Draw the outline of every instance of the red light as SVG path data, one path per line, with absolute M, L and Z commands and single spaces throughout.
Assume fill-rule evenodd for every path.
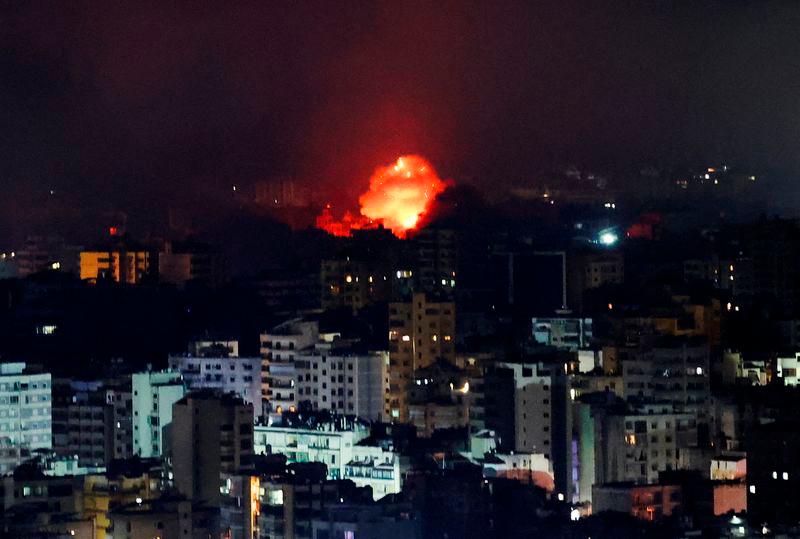
M 110 226 L 108 230 L 109 231 L 109 235 L 114 236 L 120 235 L 119 234 L 119 232 L 118 227 L 114 226 Z

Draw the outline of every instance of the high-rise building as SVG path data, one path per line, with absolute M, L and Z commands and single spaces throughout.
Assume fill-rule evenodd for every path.
M 284 411 L 296 409 L 297 403 L 295 358 L 299 351 L 308 348 L 317 342 L 319 338 L 319 327 L 317 322 L 294 319 L 279 325 L 260 335 L 262 364 L 261 373 L 261 391 L 262 399 L 266 401 L 266 407 L 269 412 L 279 414 Z
M 52 423 L 51 377 L 49 373 L 34 372 L 23 362 L 0 364 L 0 475 L 12 472 L 18 464 L 30 457 L 33 450 L 40 449 L 50 449 L 52 445 Z
M 384 351 L 368 351 L 360 349 L 357 342 L 339 339 L 328 342 L 322 341 L 305 350 L 298 352 L 295 358 L 297 399 L 298 403 L 309 403 L 312 409 L 330 409 L 343 414 L 352 415 L 373 421 L 380 421 L 385 419 L 385 400 L 388 387 L 388 353 Z
M 437 301 L 423 293 L 414 293 L 409 301 L 389 303 L 389 358 L 389 392 L 387 412 L 391 420 L 405 422 L 408 418 L 407 387 L 412 382 L 415 369 L 429 366 L 439 359 L 454 363 L 455 359 L 454 335 L 455 329 L 455 303 L 447 301 Z
M 165 448 L 165 432 L 172 420 L 173 404 L 182 398 L 185 393 L 185 383 L 180 372 L 168 371 L 149 371 L 141 373 L 137 373 L 132 376 L 133 438 L 133 454 L 143 458 L 162 456 Z
M 60 397 L 53 402 L 53 449 L 58 455 L 69 456 L 77 455 L 79 466 L 106 466 L 114 457 L 114 406 L 107 402 L 106 395 L 102 387 L 102 382 L 71 382 L 67 391 L 60 387 Z
M 354 313 L 371 304 L 388 301 L 400 280 L 410 273 L 410 267 L 398 268 L 402 246 L 389 230 L 380 227 L 379 229 L 354 231 L 352 237 L 346 240 L 343 249 L 334 256 L 322 261 L 320 272 L 320 300 L 322 309 L 350 308 Z
M 433 227 L 425 227 L 418 231 L 411 240 L 415 257 L 414 268 L 414 273 L 415 286 L 417 290 L 444 294 L 451 297 L 455 288 L 457 259 L 456 236 L 455 231 Z
M 246 465 L 253 454 L 253 406 L 238 397 L 216 391 L 204 390 L 189 393 L 172 406 L 172 424 L 170 428 L 171 444 L 171 460 L 175 486 L 180 493 L 194 502 L 210 506 L 218 505 L 220 500 L 220 473 L 230 474 L 240 470 Z
M 556 490 L 568 498 L 571 494 L 572 482 L 570 475 L 572 454 L 571 449 L 571 415 L 570 396 L 567 369 L 572 354 L 557 354 L 540 358 L 533 357 L 514 362 L 499 362 L 488 366 L 484 382 L 485 416 L 486 428 L 496 431 L 500 437 L 502 450 L 529 453 L 541 453 L 553 463 Z

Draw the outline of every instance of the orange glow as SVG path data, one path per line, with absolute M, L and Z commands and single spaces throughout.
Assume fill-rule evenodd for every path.
M 251 532 L 256 531 L 258 523 L 258 517 L 260 514 L 260 503 L 259 499 L 260 491 L 260 478 L 257 476 L 250 476 L 250 514 Z
M 417 155 L 400 156 L 395 163 L 376 169 L 369 180 L 369 189 L 359 197 L 360 215 L 356 216 L 347 211 L 341 220 L 335 220 L 328 205 L 317 218 L 316 226 L 336 236 L 348 236 L 352 230 L 375 228 L 378 224 L 382 224 L 400 238 L 404 238 L 408 232 L 418 226 L 421 218 L 429 211 L 436 197 L 446 189 L 447 183 L 440 179 L 428 161 Z

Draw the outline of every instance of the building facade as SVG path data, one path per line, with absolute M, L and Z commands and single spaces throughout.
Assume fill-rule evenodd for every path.
M 162 456 L 165 446 L 165 430 L 172 420 L 173 404 L 182 398 L 185 393 L 185 383 L 180 372 L 170 371 L 149 371 L 141 373 L 137 373 L 132 376 L 133 440 L 133 454 L 142 458 Z
M 12 472 L 18 464 L 30 457 L 33 450 L 42 449 L 50 449 L 52 445 L 52 391 L 50 374 L 33 372 L 24 362 L 0 364 L 0 475 Z
M 408 386 L 413 380 L 415 370 L 429 366 L 439 359 L 455 363 L 454 333 L 455 329 L 455 303 L 446 301 L 442 302 L 436 301 L 422 293 L 415 293 L 409 301 L 389 303 L 389 392 L 387 414 L 392 421 L 406 422 L 408 418 Z

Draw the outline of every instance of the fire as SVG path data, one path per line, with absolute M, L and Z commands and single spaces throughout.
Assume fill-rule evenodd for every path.
M 341 220 L 335 220 L 328 205 L 317 218 L 317 227 L 337 236 L 347 236 L 353 230 L 377 227 L 378 224 L 382 224 L 400 238 L 404 238 L 409 231 L 415 229 L 431 207 L 436 197 L 446 189 L 447 183 L 440 179 L 428 161 L 417 155 L 407 155 L 398 158 L 395 163 L 376 169 L 369 180 L 369 189 L 359 197 L 360 215 L 354 215 L 347 211 Z

